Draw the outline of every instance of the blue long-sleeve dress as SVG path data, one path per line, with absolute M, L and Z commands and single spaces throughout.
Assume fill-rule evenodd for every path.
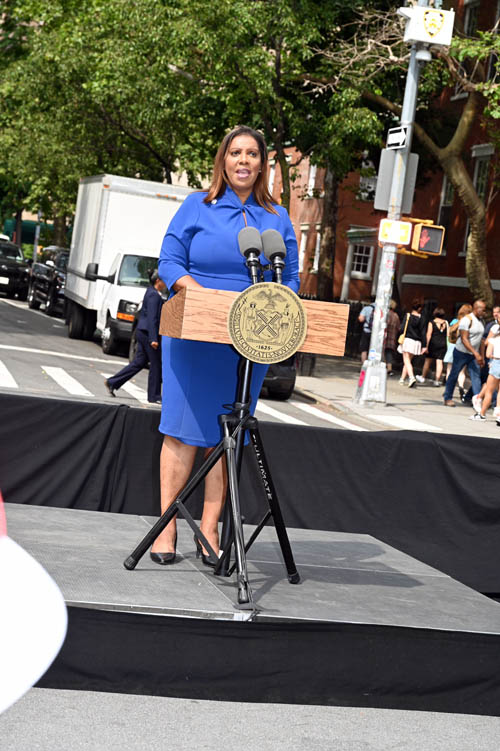
M 286 264 L 282 282 L 297 292 L 299 287 L 297 242 L 291 222 L 285 209 L 276 204 L 277 215 L 267 211 L 258 204 L 252 194 L 244 204 L 230 187 L 226 187 L 224 195 L 208 204 L 204 203 L 206 192 L 196 192 L 187 197 L 171 221 L 163 241 L 158 268 L 160 276 L 171 291 L 179 278 L 188 274 L 206 288 L 241 291 L 250 285 L 251 279 L 243 257 L 240 253 L 237 240 L 239 231 L 246 226 L 256 227 L 260 232 L 270 228 L 278 230 L 282 234 L 287 250 Z M 235 401 L 239 356 L 230 345 L 175 339 L 164 336 L 162 342 L 163 398 L 160 432 L 172 436 L 189 445 L 208 447 L 217 445 L 221 437 L 218 415 L 226 411 L 223 406 Z M 267 366 L 254 364 L 251 391 L 253 412 L 261 389 Z M 265 271 L 265 281 L 272 281 L 272 271 Z M 262 255 L 261 262 L 266 266 L 267 260 Z

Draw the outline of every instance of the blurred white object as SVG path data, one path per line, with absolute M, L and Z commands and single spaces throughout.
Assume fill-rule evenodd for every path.
M 0 713 L 20 698 L 46 671 L 57 655 L 64 641 L 67 627 L 67 612 L 63 597 L 57 585 L 41 565 L 16 543 L 5 535 L 1 494 L 0 497 Z

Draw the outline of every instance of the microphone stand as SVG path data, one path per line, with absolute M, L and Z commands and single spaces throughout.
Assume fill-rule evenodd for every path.
M 272 516 L 289 581 L 293 585 L 300 583 L 300 576 L 296 568 L 286 528 L 264 450 L 257 419 L 250 414 L 251 397 L 250 392 L 253 362 L 240 355 L 238 370 L 238 381 L 235 401 L 230 412 L 218 415 L 223 434 L 222 439 L 171 504 L 124 562 L 125 569 L 132 570 L 168 523 L 179 513 L 185 519 L 202 545 L 208 552 L 208 558 L 215 565 L 214 574 L 229 576 L 237 569 L 238 607 L 256 612 L 248 575 L 246 553 Z M 226 459 L 229 503 L 225 504 L 221 546 L 223 553 L 219 558 L 184 504 L 195 489 L 203 480 L 224 453 Z M 243 455 L 244 439 L 247 431 L 254 451 L 264 491 L 269 507 L 246 544 L 243 531 L 239 493 L 239 485 Z M 258 269 L 260 265 L 257 259 L 247 258 L 247 265 L 251 273 L 252 284 L 258 283 Z M 235 548 L 235 562 L 231 565 L 231 551 L 233 543 Z

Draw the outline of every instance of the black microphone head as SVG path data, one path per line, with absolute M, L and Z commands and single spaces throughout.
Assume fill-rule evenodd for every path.
M 254 253 L 260 255 L 262 251 L 262 240 L 259 231 L 254 227 L 244 227 L 238 234 L 238 241 L 240 253 L 246 258 L 250 253 Z
M 263 253 L 270 262 L 275 255 L 282 259 L 286 258 L 286 247 L 282 236 L 279 231 L 272 229 L 266 229 L 261 236 L 262 237 Z

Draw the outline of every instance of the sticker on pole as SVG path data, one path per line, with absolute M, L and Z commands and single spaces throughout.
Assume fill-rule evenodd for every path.
M 405 148 L 407 142 L 408 126 L 399 126 L 399 127 L 390 129 L 388 130 L 387 139 L 387 149 L 401 149 Z

